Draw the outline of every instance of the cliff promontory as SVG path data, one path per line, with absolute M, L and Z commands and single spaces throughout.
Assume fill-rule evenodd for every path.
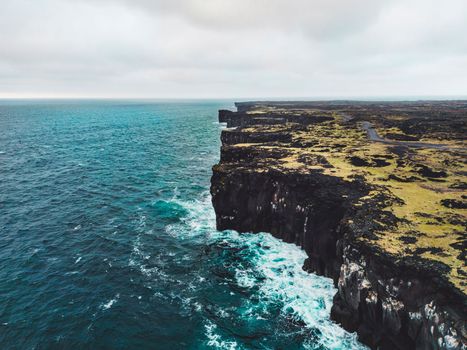
M 242 232 L 269 232 L 276 237 L 302 247 L 309 256 L 302 267 L 306 270 L 332 278 L 337 286 L 331 317 L 349 331 L 356 331 L 361 341 L 375 349 L 466 349 L 467 282 L 466 261 L 467 188 L 466 143 L 467 101 L 432 102 L 337 102 L 257 102 L 237 103 L 237 112 L 220 110 L 218 121 L 228 123 L 221 135 L 222 143 L 220 163 L 213 167 L 211 193 L 219 230 L 232 229 Z

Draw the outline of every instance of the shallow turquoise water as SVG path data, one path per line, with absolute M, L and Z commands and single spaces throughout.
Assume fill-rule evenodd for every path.
M 305 273 L 300 268 L 306 255 L 296 247 L 278 241 L 266 234 L 250 235 L 227 231 L 217 233 L 208 190 L 212 166 L 218 159 L 220 126 L 217 122 L 217 109 L 232 106 L 230 101 L 181 102 L 117 101 L 1 101 L 0 109 L 0 348 L 5 349 L 68 349 L 72 348 L 141 349 L 361 349 L 354 336 L 344 331 L 328 319 L 334 290 L 330 280 Z

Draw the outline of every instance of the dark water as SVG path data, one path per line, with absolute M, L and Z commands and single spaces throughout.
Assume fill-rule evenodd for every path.
M 212 165 L 218 160 L 220 126 L 217 122 L 217 109 L 231 106 L 230 102 L 202 102 L 80 101 L 71 102 L 47 101 L 3 102 L 0 108 L 0 349 L 7 349 L 286 349 L 360 349 L 355 337 L 329 321 L 329 311 L 335 290 L 328 279 L 306 274 L 300 269 L 305 255 L 295 246 L 282 243 L 265 234 L 243 235 L 233 232 L 217 232 L 208 191 Z

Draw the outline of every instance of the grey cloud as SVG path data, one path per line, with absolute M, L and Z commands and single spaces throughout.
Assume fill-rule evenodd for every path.
M 441 7 L 438 0 L 254 0 L 33 0 L 3 0 L 0 15 L 0 96 L 44 96 L 164 97 L 277 96 L 343 96 L 441 94 L 465 94 L 467 77 L 467 42 L 462 38 L 467 31 L 467 2 L 463 0 L 446 0 Z
M 333 36 L 348 35 L 365 27 L 375 19 L 388 1 L 384 0 L 354 0 L 350 1 L 342 0 L 250 0 L 147 0 L 116 0 L 126 4 L 127 8 L 138 8 L 146 13 L 151 13 L 157 16 L 165 14 L 180 16 L 197 25 L 220 30 L 248 31 L 254 29 L 269 29 L 290 32 L 302 32 L 318 40 Z M 104 2 L 111 2 L 111 0 L 97 0 Z

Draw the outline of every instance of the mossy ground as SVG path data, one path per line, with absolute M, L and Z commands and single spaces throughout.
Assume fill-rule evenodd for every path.
M 389 199 L 381 210 L 390 213 L 396 218 L 391 224 L 378 222 L 377 229 L 372 233 L 373 238 L 360 238 L 386 252 L 401 258 L 408 257 L 418 257 L 442 263 L 450 268 L 448 280 L 462 292 L 467 293 L 467 280 L 465 252 L 467 212 L 465 208 L 467 173 L 465 142 L 457 137 L 449 138 L 449 128 L 443 127 L 441 133 L 432 128 L 424 135 L 403 131 L 397 124 L 407 123 L 408 116 L 391 114 L 377 118 L 349 117 L 352 113 L 344 110 L 336 111 L 321 111 L 314 109 L 291 109 L 262 106 L 250 109 L 250 114 L 272 113 L 314 116 L 318 114 L 332 116 L 333 120 L 298 127 L 293 123 L 249 126 L 242 130 L 246 133 L 291 132 L 292 143 L 251 143 L 237 144 L 232 147 L 251 148 L 262 151 L 263 157 L 256 160 L 255 171 L 274 169 L 286 172 L 297 172 L 304 173 L 317 171 L 351 181 L 358 177 L 364 179 L 371 189 L 370 193 L 354 206 L 370 205 L 381 192 Z M 428 147 L 411 147 L 411 141 L 400 141 L 388 143 L 370 141 L 361 126 L 363 120 L 371 120 L 380 136 L 390 135 L 396 139 L 413 137 L 420 141 L 445 145 L 443 149 Z

